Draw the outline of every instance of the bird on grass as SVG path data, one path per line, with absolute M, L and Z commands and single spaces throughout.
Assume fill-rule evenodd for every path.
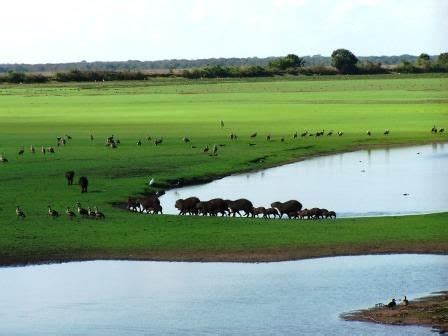
M 215 144 L 213 147 L 213 155 L 217 155 L 218 150 L 218 146 Z
M 206 145 L 203 150 L 203 153 L 207 153 L 209 150 L 209 149 L 208 145 Z
M 221 128 L 223 128 L 224 127 L 224 123 L 222 119 L 220 122 Z
M 77 207 L 77 211 L 80 216 L 88 216 L 88 211 L 86 209 L 82 208 L 80 203 L 78 201 L 76 204 Z
M 71 207 L 67 207 L 66 209 L 66 213 L 68 217 L 69 218 L 71 219 L 77 216 L 75 214 L 70 208 Z
M 154 184 L 155 180 L 153 177 L 150 177 L 150 179 L 148 183 L 148 186 L 152 186 Z
M 52 209 L 50 205 L 48 207 L 48 216 L 53 217 L 51 218 L 55 218 L 59 217 L 59 213 L 55 210 Z
M 254 133 L 250 135 L 251 138 L 255 138 L 257 136 L 257 132 Z
M 369 136 L 371 136 L 371 131 L 369 129 L 367 132 L 368 137 Z
M 94 212 L 96 219 L 105 219 L 105 215 L 101 212 L 97 210 L 99 209 L 95 206 L 94 208 Z
M 16 211 L 17 219 L 25 219 L 26 217 L 26 216 L 23 210 L 22 211 L 18 205 L 16 208 Z
M 18 155 L 23 155 L 25 151 L 23 148 L 19 150 Z
M 184 143 L 186 143 L 190 142 L 190 139 L 188 137 L 184 137 L 183 140 Z
M 384 135 L 389 135 L 390 131 L 388 129 L 384 131 Z
M 8 160 L 2 153 L 0 156 L 0 162 L 3 163 L 7 163 L 8 161 Z

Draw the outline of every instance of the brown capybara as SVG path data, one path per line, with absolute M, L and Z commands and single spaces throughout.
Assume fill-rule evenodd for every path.
M 189 213 L 190 215 L 198 213 L 198 209 L 196 208 L 196 204 L 200 202 L 199 198 L 195 197 L 188 197 L 190 198 L 182 199 L 178 199 L 175 204 L 175 207 L 181 212 L 178 214 L 183 215 Z
M 262 218 L 267 218 L 266 209 L 265 207 L 256 207 L 258 208 L 254 208 L 252 213 L 253 217 L 258 217 L 258 215 L 262 215 Z
M 229 209 L 233 214 L 234 218 L 237 213 L 241 216 L 242 216 L 240 212 L 240 211 L 244 211 L 246 217 L 250 217 L 248 216 L 253 214 L 253 203 L 246 199 L 239 199 L 234 201 L 228 200 L 225 201 Z
M 68 185 L 72 185 L 73 183 L 74 178 L 75 174 L 75 172 L 73 171 L 68 171 L 65 173 L 65 177 L 67 181 Z
M 270 207 L 272 208 L 267 208 L 266 211 L 266 215 L 269 219 L 272 214 L 275 219 L 277 216 L 280 217 L 280 215 L 277 209 Z
M 328 211 L 326 215 L 325 214 L 325 218 L 332 218 L 336 219 L 336 215 L 335 211 Z
M 81 193 L 87 193 L 88 183 L 89 183 L 87 177 L 83 176 L 79 178 L 79 182 L 78 182 L 81 188 Z
M 154 214 L 157 213 L 161 213 L 162 215 L 162 208 L 160 204 L 160 200 L 156 197 L 154 196 L 150 196 L 144 198 L 140 200 L 141 210 L 141 212 L 145 211 L 149 214 L 150 213 Z
M 290 200 L 284 203 L 280 202 L 275 202 L 271 204 L 271 207 L 276 208 L 277 208 L 280 214 L 280 219 L 285 214 L 291 213 L 300 211 L 302 208 L 302 204 L 296 200 Z
M 211 200 L 202 202 L 197 202 L 196 207 L 200 213 L 204 215 L 208 215 L 215 216 L 219 213 L 223 216 L 227 215 L 228 209 L 227 205 L 224 200 L 220 198 L 216 198 Z
M 322 213 L 321 209 L 317 208 L 313 208 L 309 210 L 308 211 L 308 218 L 311 219 L 311 218 L 316 219 L 320 219 L 322 217 Z
M 299 212 L 297 211 L 291 211 L 293 212 L 288 212 L 287 215 L 289 219 L 297 219 L 299 216 Z
M 130 211 L 136 212 L 139 211 L 140 207 L 140 202 L 138 198 L 128 197 L 127 208 Z
M 300 219 L 305 219 L 305 217 L 309 218 L 308 209 L 305 209 L 298 212 L 298 214 Z

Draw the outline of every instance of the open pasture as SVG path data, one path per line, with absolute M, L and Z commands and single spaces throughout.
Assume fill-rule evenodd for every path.
M 128 196 L 154 190 L 147 185 L 152 177 L 157 187 L 168 188 L 179 181 L 183 184 L 211 179 L 231 173 L 262 168 L 296 160 L 309 156 L 372 146 L 399 145 L 447 140 L 447 134 L 431 134 L 432 126 L 448 128 L 448 76 L 404 76 L 400 78 L 371 77 L 342 80 L 311 80 L 201 81 L 169 80 L 123 83 L 96 83 L 57 85 L 32 85 L 0 86 L 0 152 L 9 162 L 0 164 L 0 258 L 5 259 L 23 248 L 21 262 L 35 254 L 46 255 L 52 245 L 60 251 L 59 235 L 69 234 L 76 227 L 82 240 L 84 224 L 93 236 L 81 247 L 77 244 L 67 243 L 66 248 L 72 258 L 88 255 L 90 250 L 108 251 L 118 258 L 120 254 L 120 238 L 132 233 L 135 225 L 151 225 L 151 242 L 147 242 L 147 250 L 165 243 L 157 238 L 157 227 L 176 224 L 173 234 L 182 236 L 197 219 L 166 216 L 151 221 L 148 216 L 138 217 L 112 206 L 126 200 Z M 63 214 L 67 205 L 74 209 L 76 201 L 85 206 L 96 206 L 107 216 L 105 221 L 71 221 Z M 246 219 L 213 219 L 213 223 L 233 226 L 232 232 L 237 236 Z M 194 246 L 195 251 L 211 249 L 204 244 L 215 231 L 215 225 L 200 225 L 204 245 Z M 89 192 L 81 194 L 76 182 L 81 175 L 89 178 Z M 105 146 L 105 139 L 113 134 L 121 142 L 115 150 Z M 242 248 L 252 249 L 250 236 L 258 233 L 254 230 L 241 237 Z M 64 175 L 69 169 L 76 172 L 75 185 L 67 186 Z M 14 209 L 19 204 L 28 217 L 23 221 L 17 221 Z M 48 205 L 62 213 L 62 218 L 52 219 L 46 214 Z M 72 137 L 65 146 L 56 147 L 56 137 L 68 135 Z M 218 149 L 217 155 L 202 152 L 205 145 L 212 149 L 215 144 Z M 299 136 L 306 130 L 311 134 L 324 129 L 324 136 Z M 119 228 L 123 235 L 108 235 L 108 227 Z M 54 154 L 40 152 L 41 146 L 56 148 Z M 155 138 L 163 138 L 162 145 L 154 146 Z M 176 242 L 171 242 L 168 250 L 176 251 Z M 228 139 L 231 132 L 238 136 L 237 141 Z M 343 243 L 345 239 L 342 233 L 336 243 Z M 350 221 L 344 220 L 337 225 L 350 225 Z M 319 234 L 311 229 L 305 235 Z M 298 239 L 299 232 L 287 239 Z M 130 257 L 129 246 L 123 256 Z M 186 143 L 181 140 L 187 136 L 191 141 Z M 281 239 L 273 245 L 282 247 Z M 29 152 L 32 144 L 37 153 Z M 382 134 L 387 129 L 391 131 L 389 135 Z M 257 138 L 248 137 L 256 132 Z M 322 233 L 317 240 L 325 239 Z M 297 140 L 292 137 L 298 131 Z M 39 244 L 32 243 L 38 237 Z

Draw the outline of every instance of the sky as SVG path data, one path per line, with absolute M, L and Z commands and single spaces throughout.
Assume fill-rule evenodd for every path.
M 301 56 L 319 54 L 328 56 L 336 48 L 347 48 L 358 56 L 383 55 L 419 54 L 423 52 L 436 55 L 448 51 L 448 0 L 116 0 L 2 0 L 0 7 L 0 63 L 53 63 L 87 61 L 155 60 L 180 58 L 191 59 L 218 57 L 256 57 L 278 56 L 294 53 Z

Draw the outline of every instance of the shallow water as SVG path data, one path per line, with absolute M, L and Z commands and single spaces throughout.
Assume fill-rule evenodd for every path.
M 100 261 L 12 268 L 0 268 L 0 335 L 238 335 L 411 335 L 433 335 L 429 328 L 388 326 L 344 321 L 338 317 L 341 313 L 372 306 L 377 303 L 403 297 L 414 298 L 446 288 L 448 281 L 448 256 L 422 255 L 374 256 L 338 257 L 286 262 L 257 264 Z
M 430 144 L 430 145 L 385 149 L 364 150 L 309 159 L 304 161 L 273 168 L 253 173 L 234 175 L 202 185 L 181 188 L 170 190 L 160 199 L 165 213 L 177 214 L 178 210 L 174 208 L 175 199 L 196 196 L 204 200 L 220 197 L 226 199 L 248 198 L 256 206 L 268 206 L 275 201 L 299 200 L 305 208 L 318 207 L 336 211 L 341 217 L 358 216 L 379 216 L 383 215 L 425 213 L 448 211 L 448 144 Z

